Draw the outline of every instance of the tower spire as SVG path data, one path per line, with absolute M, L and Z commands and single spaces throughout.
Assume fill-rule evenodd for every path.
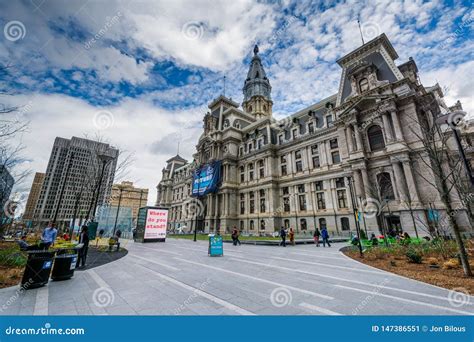
M 244 83 L 243 92 L 244 98 L 242 106 L 247 113 L 253 114 L 259 118 L 265 116 L 271 115 L 272 104 L 271 97 L 271 86 L 264 69 L 259 54 L 259 46 L 256 44 L 253 49 L 254 54 L 250 64 L 246 79 Z

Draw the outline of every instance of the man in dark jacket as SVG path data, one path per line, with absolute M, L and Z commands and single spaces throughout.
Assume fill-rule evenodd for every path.
M 284 228 L 285 227 L 281 227 L 280 234 L 280 236 L 282 240 L 280 244 L 280 246 L 286 247 L 286 232 Z
M 88 231 L 88 227 L 84 225 L 85 226 L 82 226 L 81 232 L 79 238 L 79 243 L 84 245 L 83 246 L 79 251 L 79 253 L 77 265 L 79 268 L 84 268 L 86 264 L 86 260 L 88 251 L 89 242 Z
M 326 227 L 323 227 L 321 231 L 321 235 L 323 242 L 323 246 L 324 248 L 327 242 L 328 246 L 328 247 L 332 247 L 331 246 L 329 242 L 329 235 Z

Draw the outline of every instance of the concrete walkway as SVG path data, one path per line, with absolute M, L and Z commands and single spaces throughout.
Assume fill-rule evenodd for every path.
M 344 244 L 335 244 L 330 248 L 301 245 L 290 247 L 258 246 L 246 245 L 238 246 L 224 244 L 224 257 L 207 257 L 207 242 L 170 239 L 165 243 L 142 244 L 130 243 L 125 247 L 130 251 L 127 256 L 111 263 L 85 271 L 76 271 L 74 278 L 68 281 L 52 282 L 42 288 L 19 293 L 19 286 L 0 290 L 0 315 L 170 315 L 355 315 L 461 315 L 474 314 L 474 297 L 411 280 L 369 267 L 348 258 L 338 251 Z

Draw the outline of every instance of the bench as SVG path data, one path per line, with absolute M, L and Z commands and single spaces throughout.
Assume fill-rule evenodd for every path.
M 109 249 L 107 250 L 112 251 L 114 246 L 118 247 L 117 248 L 116 251 L 119 251 L 120 249 L 120 244 L 119 239 L 115 237 L 111 237 L 108 242 L 109 248 Z

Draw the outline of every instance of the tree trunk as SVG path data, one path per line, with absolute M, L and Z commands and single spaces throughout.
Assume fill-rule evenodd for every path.
M 456 221 L 455 216 L 456 212 L 453 209 L 450 202 L 448 188 L 446 182 L 446 180 L 442 180 L 441 183 L 442 191 L 441 198 L 446 209 L 448 216 L 448 221 L 450 224 L 452 230 L 453 230 L 458 247 L 462 266 L 464 271 L 465 276 L 472 277 L 472 273 L 469 262 L 468 258 L 462 238 L 460 232 L 459 227 Z

